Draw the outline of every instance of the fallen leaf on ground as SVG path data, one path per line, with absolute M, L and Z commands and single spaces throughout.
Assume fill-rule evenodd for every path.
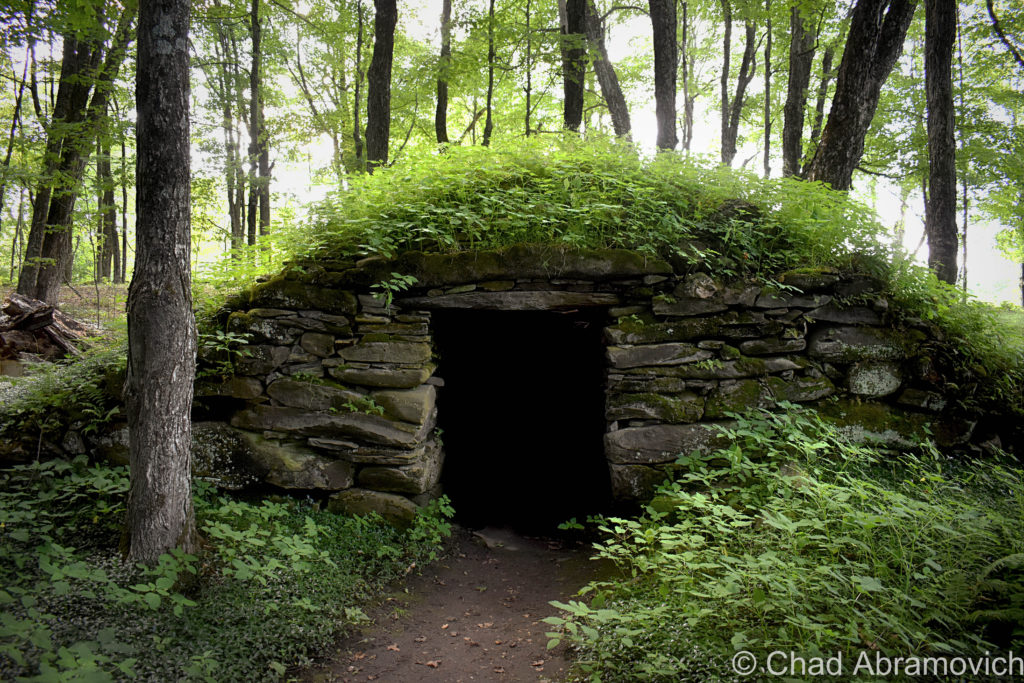
M 424 636 L 419 636 L 415 638 L 414 637 L 414 641 L 420 643 L 424 642 L 428 639 Z
M 505 673 L 505 672 L 504 668 L 499 666 L 500 667 L 494 667 L 493 672 L 501 674 Z
M 541 666 L 544 664 L 544 660 L 540 659 L 531 663 L 531 665 L 537 667 L 537 666 Z
M 386 647 L 386 649 L 390 651 L 393 651 L 397 652 L 401 650 L 397 644 L 392 644 Z
M 365 658 L 366 656 L 365 652 L 357 652 L 352 655 L 352 659 L 355 660 L 360 660 Z
M 446 623 L 440 626 L 442 630 L 450 628 L 448 623 Z
M 479 623 L 476 625 L 480 628 L 484 628 L 485 629 L 490 628 L 493 626 L 493 622 L 485 622 L 483 623 Z
M 442 661 L 438 660 L 431 660 L 426 662 L 425 661 L 425 665 L 431 668 L 438 668 Z

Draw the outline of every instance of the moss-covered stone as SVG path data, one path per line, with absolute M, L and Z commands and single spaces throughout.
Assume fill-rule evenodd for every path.
M 280 275 L 264 283 L 254 286 L 242 299 L 247 301 L 249 308 L 280 308 L 296 310 L 311 309 L 333 314 L 354 314 L 357 308 L 355 295 L 350 291 L 328 288 L 290 279 Z
M 926 437 L 928 420 L 924 415 L 903 411 L 883 403 L 842 399 L 832 402 L 824 402 L 818 407 L 819 415 L 832 422 L 850 439 L 856 442 L 876 445 L 891 448 L 902 448 L 911 447 Z
M 835 270 L 828 267 L 808 267 L 790 270 L 779 274 L 776 278 L 780 283 L 797 288 L 808 293 L 829 290 L 840 281 L 840 274 Z
M 333 495 L 328 502 L 327 509 L 332 512 L 358 516 L 374 513 L 379 514 L 391 524 L 399 528 L 405 529 L 411 526 L 416 516 L 418 508 L 413 502 L 404 496 L 392 493 L 387 493 L 358 488 L 352 488 Z
M 771 408 L 775 403 L 771 392 L 767 386 L 761 382 L 751 379 L 745 380 L 734 380 L 724 381 L 709 395 L 705 410 L 705 418 L 718 418 L 725 417 L 728 412 L 740 413 L 753 408 Z
M 684 392 L 676 395 L 666 395 L 655 393 L 632 393 L 612 395 L 608 400 L 606 411 L 606 418 L 611 421 L 630 419 L 655 420 L 667 423 L 691 423 L 700 420 L 703 413 L 704 399 L 691 392 Z

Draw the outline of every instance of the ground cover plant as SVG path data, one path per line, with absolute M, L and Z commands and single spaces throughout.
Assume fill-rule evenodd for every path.
M 343 630 L 367 620 L 362 608 L 390 583 L 436 556 L 447 533 L 450 510 L 442 500 L 425 509 L 411 529 L 400 532 L 376 517 L 353 518 L 322 511 L 311 501 L 283 499 L 251 503 L 222 496 L 201 485 L 196 497 L 198 523 L 205 545 L 197 557 L 177 553 L 163 556 L 158 566 L 150 568 L 125 566 L 118 553 L 128 480 L 125 468 L 91 465 L 81 458 L 72 461 L 55 460 L 16 467 L 0 473 L 0 679 L 33 681 L 182 680 L 229 681 L 277 680 L 334 641 Z
M 556 604 L 563 613 L 548 619 L 552 647 L 566 640 L 577 650 L 580 677 L 591 681 L 697 681 L 734 678 L 730 660 L 737 651 L 750 651 L 763 662 L 771 651 L 794 652 L 805 658 L 843 653 L 847 676 L 861 652 L 904 657 L 978 656 L 1019 647 L 1024 639 L 1024 471 L 1015 463 L 951 461 L 925 445 L 919 453 L 886 453 L 851 444 L 812 412 L 788 405 L 784 414 L 755 413 L 737 417 L 736 426 L 727 430 L 733 445 L 710 454 L 693 453 L 679 458 L 677 478 L 663 486 L 641 517 L 598 519 L 604 537 L 595 555 L 614 561 L 624 575 L 620 581 L 593 583 L 582 592 L 586 599 Z

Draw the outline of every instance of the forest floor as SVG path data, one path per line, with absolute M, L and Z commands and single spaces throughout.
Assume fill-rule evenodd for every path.
M 558 613 L 548 602 L 570 600 L 585 583 L 609 572 L 609 568 L 590 560 L 590 549 L 584 544 L 546 538 L 525 536 L 505 529 L 486 529 L 475 533 L 456 528 L 451 553 L 405 583 L 371 614 L 373 624 L 337 645 L 321 665 L 302 674 L 299 679 L 308 683 L 346 683 L 358 681 L 408 682 L 423 681 L 454 683 L 469 681 L 561 681 L 567 676 L 570 661 L 564 645 L 548 651 L 545 633 L 552 628 L 540 620 Z

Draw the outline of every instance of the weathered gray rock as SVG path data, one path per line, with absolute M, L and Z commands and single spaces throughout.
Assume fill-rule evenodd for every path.
M 834 362 L 851 363 L 863 360 L 885 361 L 890 360 L 901 360 L 907 356 L 906 341 L 895 330 L 867 327 L 847 327 L 830 327 L 815 331 L 809 338 L 808 351 L 810 356 Z
M 288 358 L 290 351 L 288 347 L 268 345 L 257 345 L 247 347 L 248 355 L 238 358 L 235 362 L 236 373 L 240 375 L 265 376 L 280 367 Z
M 412 447 L 422 442 L 433 426 L 433 419 L 421 427 L 389 420 L 380 416 L 361 413 L 338 414 L 311 412 L 298 408 L 257 405 L 235 414 L 231 421 L 232 426 L 255 431 L 271 430 L 308 436 L 327 437 L 343 435 L 371 443 L 394 447 Z
M 689 276 L 675 288 L 674 295 L 679 298 L 702 299 L 718 304 L 727 306 L 731 305 L 752 306 L 760 291 L 760 287 L 751 283 L 742 282 L 725 285 L 714 280 L 711 276 L 704 273 L 697 273 Z
M 691 392 L 685 392 L 674 395 L 666 395 L 648 392 L 649 393 L 630 393 L 613 395 L 608 398 L 605 418 L 611 421 L 632 419 L 655 420 L 668 423 L 691 423 L 700 420 L 704 410 L 704 399 Z
M 402 305 L 428 309 L 449 308 L 453 309 L 510 310 L 553 310 L 591 306 L 614 306 L 620 303 L 620 297 L 612 293 L 534 290 L 536 291 L 479 291 L 457 294 L 446 294 L 434 297 L 413 297 L 399 299 Z
M 348 403 L 357 402 L 366 397 L 362 394 L 344 387 L 337 386 L 321 380 L 283 378 L 274 381 L 267 388 L 267 394 L 273 399 L 286 406 L 312 411 L 345 410 L 344 405 Z
M 733 380 L 722 381 L 719 385 L 708 397 L 705 412 L 705 418 L 718 418 L 725 417 L 728 412 L 740 413 L 753 408 L 769 408 L 774 406 L 775 402 L 771 392 L 764 383 L 751 379 Z
M 796 403 L 814 401 L 830 396 L 836 392 L 834 384 L 824 375 L 817 376 L 803 376 L 786 379 L 779 377 L 770 377 L 766 379 L 765 383 L 776 401 L 787 401 Z
M 249 300 L 250 306 L 254 308 L 276 308 L 300 310 L 316 310 L 331 314 L 354 314 L 357 310 L 355 297 L 352 292 L 327 288 L 322 286 L 287 279 L 283 276 L 279 276 L 267 282 L 257 285 L 251 290 Z
M 609 378 L 608 386 L 610 390 L 622 393 L 649 393 L 670 394 L 679 393 L 687 389 L 687 384 L 685 380 L 679 378 L 644 375 L 619 375 Z
M 854 401 L 840 398 L 837 402 L 824 402 L 818 406 L 819 415 L 834 423 L 847 438 L 857 443 L 863 443 L 885 448 L 909 448 L 927 437 L 926 431 L 927 417 L 921 414 L 905 412 L 888 405 L 871 401 Z
M 627 321 L 605 328 L 605 335 L 612 344 L 642 344 L 689 340 L 707 336 L 714 336 L 722 325 L 712 318 L 690 318 L 677 320 L 669 323 L 648 323 L 644 324 Z
M 805 316 L 817 321 L 835 323 L 847 325 L 876 325 L 881 324 L 881 318 L 878 313 L 867 307 L 857 306 L 846 308 L 840 308 L 833 304 L 807 311 Z
M 351 488 L 331 496 L 327 508 L 331 512 L 350 515 L 361 516 L 374 513 L 378 514 L 391 524 L 399 528 L 406 528 L 411 527 L 419 508 L 409 499 L 401 495 L 358 488 Z
M 806 293 L 832 289 L 841 279 L 838 273 L 829 269 L 805 269 L 783 272 L 777 278 L 778 282 L 795 287 Z
M 768 338 L 748 340 L 744 341 L 739 344 L 739 350 L 746 355 L 764 355 L 794 353 L 799 352 L 805 349 L 807 345 L 806 339 L 802 338 L 787 338 L 772 337 Z
M 249 446 L 243 438 L 241 432 L 221 422 L 197 422 L 192 425 L 192 440 L 191 451 L 193 476 L 215 483 L 219 487 L 230 490 L 237 490 L 261 481 L 266 471 L 255 464 Z
M 847 387 L 851 393 L 870 398 L 875 398 L 889 395 L 898 390 L 902 383 L 902 373 L 898 364 L 887 362 L 878 362 L 869 361 L 857 363 L 850 368 L 847 377 Z
M 263 383 L 254 377 L 238 376 L 232 376 L 225 379 L 215 378 L 197 380 L 195 387 L 195 396 L 199 397 L 210 396 L 222 396 L 247 400 L 251 400 L 260 396 L 263 392 Z
M 694 424 L 690 425 L 655 425 L 622 429 L 605 434 L 605 452 L 610 462 L 618 464 L 655 464 L 672 462 L 681 455 L 687 455 L 695 450 L 706 451 L 720 448 L 727 444 L 727 439 L 716 430 L 713 424 Z
M 403 364 L 421 363 L 429 360 L 431 356 L 431 350 L 430 345 L 425 343 L 376 341 L 369 342 L 365 341 L 339 350 L 339 355 L 345 360 L 371 363 L 380 362 Z
M 945 397 L 936 392 L 923 390 L 914 388 L 908 388 L 902 392 L 897 401 L 898 404 L 914 408 L 936 412 L 939 412 L 945 409 L 948 403 Z
M 294 314 L 294 311 L 284 309 L 262 308 L 255 308 L 249 311 L 249 315 L 265 318 L 273 318 L 289 316 Z
M 436 400 L 436 387 L 431 385 L 422 385 L 410 390 L 389 390 L 372 392 L 371 397 L 377 404 L 384 408 L 385 414 L 392 418 L 415 424 L 424 424 L 433 412 Z
M 689 317 L 726 311 L 728 306 L 713 299 L 707 299 L 683 297 L 670 302 L 659 300 L 653 302 L 653 312 L 658 315 L 681 317 Z
M 613 499 L 620 501 L 643 501 L 649 499 L 658 486 L 667 479 L 667 474 L 662 469 L 640 465 L 632 465 L 610 464 L 609 469 Z
M 400 389 L 405 388 L 412 388 L 424 383 L 431 377 L 436 367 L 432 364 L 428 363 L 420 368 L 361 368 L 342 366 L 330 367 L 328 371 L 330 375 L 345 383 L 360 385 L 370 387 L 379 387 Z
M 827 294 L 796 295 L 787 293 L 779 293 L 766 290 L 762 292 L 755 302 L 754 307 L 765 309 L 800 308 L 813 309 L 826 306 L 832 301 L 832 296 Z
M 228 332 L 234 334 L 249 334 L 253 342 L 277 345 L 290 345 L 296 342 L 301 333 L 301 329 L 286 325 L 282 322 L 284 318 L 263 318 L 240 312 L 235 312 L 229 315 L 226 328 Z
M 793 359 L 781 357 L 758 358 L 744 357 L 737 360 L 724 361 L 716 359 L 710 359 L 701 363 L 672 366 L 645 367 L 624 369 L 622 372 L 626 374 L 654 374 L 685 379 L 702 380 L 712 380 L 735 379 L 765 375 L 775 373 L 801 369 L 807 363 L 798 357 Z
M 443 460 L 443 452 L 433 444 L 434 447 L 426 448 L 423 455 L 411 464 L 394 467 L 370 466 L 361 469 L 358 476 L 358 482 L 361 487 L 382 491 L 414 495 L 426 493 L 438 484 Z
M 299 342 L 302 348 L 309 353 L 319 357 L 324 358 L 331 356 L 334 352 L 335 339 L 333 335 L 323 333 L 311 332 L 306 332 L 301 337 Z
M 61 441 L 61 447 L 66 454 L 71 455 L 79 455 L 87 452 L 87 446 L 81 434 L 77 431 L 70 429 L 64 435 Z
M 664 343 L 629 347 L 609 346 L 606 350 L 607 357 L 614 368 L 630 368 L 642 366 L 667 365 L 677 365 L 705 360 L 714 357 L 711 352 L 698 349 L 695 345 L 680 343 Z
M 351 487 L 353 483 L 354 466 L 350 463 L 340 460 L 325 458 L 302 446 L 265 439 L 255 434 L 242 432 L 242 438 L 248 448 L 250 456 L 256 468 L 263 471 L 262 477 L 265 482 L 285 489 L 337 491 Z
M 91 452 L 98 458 L 116 465 L 129 465 L 129 431 L 127 425 L 108 429 L 94 435 L 87 437 Z

